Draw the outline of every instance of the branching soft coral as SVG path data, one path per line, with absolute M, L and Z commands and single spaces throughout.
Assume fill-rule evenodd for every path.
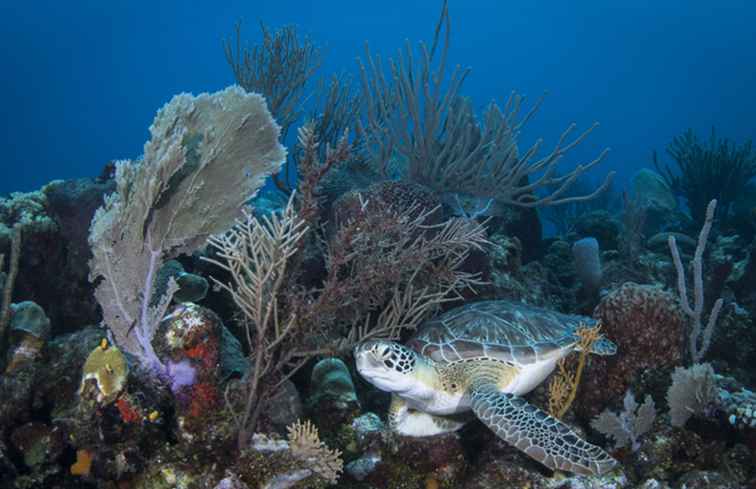
M 325 162 L 317 157 L 318 140 L 307 126 L 299 131 L 303 154 L 311 160 L 303 173 L 303 196 L 293 194 L 284 210 L 262 219 L 248 212 L 232 230 L 208 240 L 218 255 L 205 259 L 229 273 L 229 282 L 214 281 L 219 287 L 229 293 L 242 313 L 242 324 L 253 362 L 241 383 L 240 400 L 227 396 L 227 403 L 235 418 L 238 431 L 237 445 L 240 450 L 246 447 L 268 400 L 284 382 L 315 355 L 349 350 L 354 343 L 368 337 L 382 336 L 397 337 L 402 330 L 416 327 L 436 306 L 478 283 L 478 275 L 462 272 L 461 266 L 470 251 L 486 244 L 484 226 L 472 220 L 454 218 L 438 224 L 428 219 L 437 209 L 427 209 L 418 203 L 396 206 L 377 201 L 373 204 L 363 201 L 349 218 L 339 221 L 333 233 L 323 237 L 324 228 L 314 188 L 322 175 L 350 152 L 345 138 L 334 150 L 327 150 Z M 301 256 L 310 251 L 306 246 L 318 247 L 322 238 L 325 242 L 325 276 L 314 285 L 305 279 Z
M 312 319 L 346 327 L 363 339 L 368 330 L 372 330 L 370 336 L 396 337 L 400 329 L 375 320 L 383 305 L 399 300 L 404 294 L 413 294 L 430 308 L 448 299 L 458 298 L 461 291 L 479 284 L 479 277 L 461 270 L 461 266 L 472 249 L 481 249 L 487 242 L 484 226 L 472 220 L 455 218 L 433 225 L 430 217 L 438 210 L 423 208 L 416 203 L 403 207 L 383 202 L 372 203 L 361 199 L 361 205 L 347 221 L 341 223 L 327 244 L 326 260 L 327 276 L 312 309 L 318 313 Z M 412 328 L 418 325 L 413 321 L 403 326 Z M 361 332 L 355 330 L 355 326 L 363 326 Z

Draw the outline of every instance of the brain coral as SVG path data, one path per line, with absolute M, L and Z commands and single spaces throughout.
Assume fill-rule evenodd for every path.
M 601 321 L 603 333 L 618 345 L 617 355 L 609 357 L 592 357 L 590 367 L 586 370 L 580 396 L 580 409 L 583 415 L 595 416 L 612 402 L 621 399 L 635 378 L 646 369 L 662 368 L 680 364 L 683 354 L 683 338 L 686 320 L 675 296 L 658 287 L 627 282 L 603 298 L 594 311 L 594 317 Z

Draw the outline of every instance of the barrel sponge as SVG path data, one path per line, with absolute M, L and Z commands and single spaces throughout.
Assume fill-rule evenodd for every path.
M 587 237 L 577 241 L 573 244 L 572 251 L 577 274 L 585 289 L 594 291 L 599 289 L 602 277 L 602 271 L 600 259 L 600 253 L 598 241 L 592 237 Z
M 683 339 L 687 320 L 675 295 L 658 287 L 628 282 L 606 294 L 593 312 L 593 316 L 601 322 L 603 334 L 617 344 L 618 354 L 611 357 L 594 357 L 585 373 L 585 384 L 579 401 L 584 414 L 593 417 L 614 401 L 621 399 L 636 378 L 646 370 L 667 368 L 680 363 L 683 355 Z

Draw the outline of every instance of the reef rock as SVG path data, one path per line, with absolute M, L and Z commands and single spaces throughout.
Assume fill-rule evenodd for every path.
M 192 303 L 177 305 L 164 320 L 157 334 L 156 350 L 168 368 L 172 391 L 177 400 L 177 414 L 183 427 L 191 431 L 200 431 L 204 428 L 201 419 L 219 408 L 221 404 L 222 394 L 219 389 L 221 378 L 221 358 L 222 322 L 216 314 L 208 309 Z
M 316 364 L 311 374 L 310 389 L 311 393 L 307 400 L 308 409 L 318 421 L 318 423 L 322 428 L 321 418 L 327 418 L 329 425 L 349 421 L 351 417 L 355 415 L 360 407 L 352 378 L 346 364 L 338 358 L 326 358 Z
M 25 367 L 34 368 L 36 362 L 40 361 L 50 334 L 50 320 L 40 306 L 30 300 L 17 304 L 11 304 L 11 310 L 12 318 L 10 324 L 11 339 L 5 371 L 6 375 L 11 375 L 19 369 Z
M 685 474 L 679 479 L 675 485 L 675 489 L 738 489 L 743 487 L 722 474 L 717 472 L 696 470 Z

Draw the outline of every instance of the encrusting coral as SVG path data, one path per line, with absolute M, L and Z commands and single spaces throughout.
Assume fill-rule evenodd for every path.
M 114 345 L 109 344 L 108 339 L 103 339 L 100 344 L 89 355 L 82 369 L 82 376 L 80 394 L 84 392 L 89 381 L 93 380 L 95 384 L 96 400 L 101 406 L 114 402 L 125 386 L 128 374 L 128 365 L 122 352 Z

